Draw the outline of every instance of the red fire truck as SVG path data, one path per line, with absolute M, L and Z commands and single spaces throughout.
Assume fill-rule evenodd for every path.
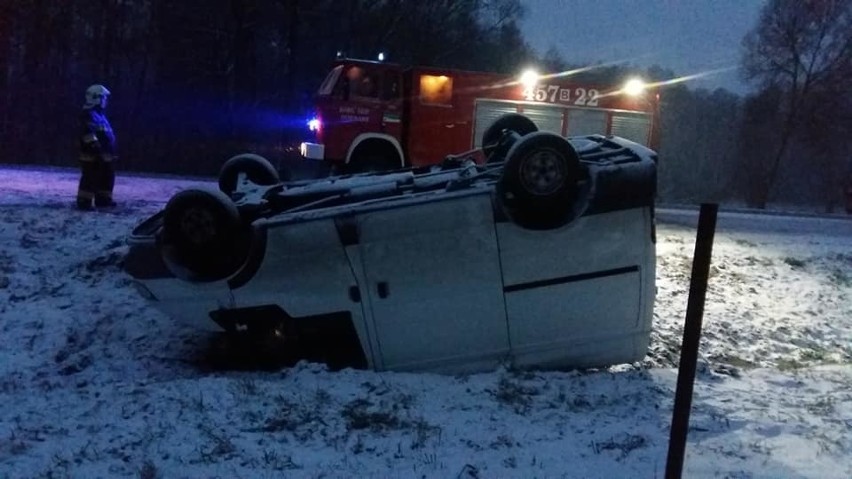
M 496 119 L 508 113 L 520 113 L 532 120 L 539 129 L 567 136 L 599 133 L 617 135 L 656 149 L 658 145 L 658 95 L 645 89 L 638 79 L 624 86 L 612 87 L 578 84 L 568 76 L 552 75 L 540 76 L 530 71 L 519 77 L 489 73 L 422 67 L 408 67 L 390 63 L 339 58 L 334 64 L 315 96 L 315 116 L 309 121 L 309 129 L 315 133 L 316 141 L 301 143 L 300 151 L 303 158 L 324 161 L 335 167 L 347 166 L 349 171 L 363 171 L 435 164 L 440 162 L 448 155 L 480 147 L 484 132 Z

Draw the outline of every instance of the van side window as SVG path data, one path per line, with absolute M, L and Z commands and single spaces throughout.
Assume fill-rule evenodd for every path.
M 420 75 L 420 102 L 426 104 L 452 106 L 453 86 L 453 78 L 445 75 Z

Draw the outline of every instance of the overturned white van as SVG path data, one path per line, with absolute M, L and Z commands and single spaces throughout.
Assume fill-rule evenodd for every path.
M 176 194 L 164 209 L 134 229 L 125 266 L 144 295 L 177 320 L 240 334 L 274 335 L 293 358 L 327 362 L 332 368 L 347 367 L 452 373 L 484 371 L 503 365 L 521 368 L 566 368 L 597 367 L 640 360 L 647 353 L 655 291 L 654 201 L 656 182 L 656 153 L 640 145 L 617 137 L 589 136 L 566 139 L 550 133 L 531 132 L 516 115 L 486 131 L 488 163 L 477 164 L 464 155 L 451 157 L 441 166 L 279 183 L 274 169 L 260 157 L 242 154 L 223 166 L 219 191 L 189 190 Z

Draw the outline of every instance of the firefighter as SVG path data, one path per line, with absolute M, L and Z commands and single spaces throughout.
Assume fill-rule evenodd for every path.
M 80 119 L 80 143 L 79 143 L 81 175 L 77 196 L 77 207 L 82 210 L 93 210 L 93 201 L 95 207 L 104 208 L 117 206 L 112 197 L 115 177 L 113 162 L 115 158 L 115 135 L 105 114 L 105 110 L 110 92 L 104 85 L 96 84 L 88 87 L 85 93 L 85 102 Z

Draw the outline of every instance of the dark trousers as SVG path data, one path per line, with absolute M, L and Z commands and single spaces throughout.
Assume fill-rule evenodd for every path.
M 80 161 L 81 172 L 81 176 L 77 194 L 77 202 L 78 206 L 83 207 L 91 206 L 94 199 L 95 206 L 106 206 L 112 203 L 112 196 L 115 178 L 115 174 L 112 162 L 96 161 Z

